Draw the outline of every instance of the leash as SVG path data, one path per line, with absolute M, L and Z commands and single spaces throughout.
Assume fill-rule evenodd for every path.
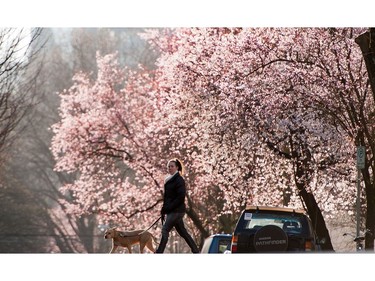
M 162 222 L 162 226 L 164 223 L 164 217 L 162 216 L 158 217 L 160 218 L 156 218 L 158 219 L 154 221 L 152 225 L 145 230 L 138 234 L 139 235 L 143 234 L 144 233 L 154 226 L 161 218 Z
M 164 223 L 164 216 L 162 215 L 158 217 L 157 220 L 154 221 L 152 225 L 147 228 L 147 229 L 143 231 L 138 234 L 134 235 L 125 235 L 124 233 L 120 232 L 119 231 L 120 237 L 130 237 L 139 236 L 146 232 L 147 231 L 151 228 L 161 219 L 162 221 L 162 226 Z
M 140 233 L 138 234 L 140 235 L 144 233 L 152 227 L 153 227 L 161 218 L 163 223 L 163 221 L 162 216 L 161 216 L 155 221 L 154 221 L 153 225 L 152 223 L 150 227 L 145 230 L 144 230 Z

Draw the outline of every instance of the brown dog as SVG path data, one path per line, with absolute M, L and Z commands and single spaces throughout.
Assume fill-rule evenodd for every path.
M 131 254 L 132 252 L 131 247 L 135 244 L 140 244 L 140 253 L 143 253 L 144 247 L 147 247 L 150 251 L 155 252 L 152 241 L 154 240 L 156 242 L 155 238 L 150 232 L 142 230 L 136 230 L 125 232 L 118 231 L 114 228 L 110 228 L 105 231 L 104 239 L 112 239 L 112 248 L 110 253 L 114 253 L 118 247 L 126 247 Z

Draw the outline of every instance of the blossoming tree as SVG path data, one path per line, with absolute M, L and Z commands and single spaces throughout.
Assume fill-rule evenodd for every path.
M 98 76 L 92 80 L 83 72 L 76 75 L 73 87 L 61 94 L 60 121 L 54 127 L 55 137 L 52 144 L 58 170 L 77 173 L 77 181 L 63 188 L 72 193 L 76 203 L 69 206 L 75 214 L 97 213 L 105 220 L 115 220 L 126 226 L 137 224 L 146 226 L 159 216 L 163 176 L 167 159 L 177 155 L 187 164 L 188 200 L 188 215 L 203 238 L 217 229 L 224 217 L 240 212 L 246 204 L 296 205 L 306 207 L 316 226 L 318 235 L 328 241 L 323 248 L 333 250 L 324 216 L 334 216 L 341 211 L 350 214 L 353 210 L 355 192 L 351 183 L 354 177 L 353 150 L 359 126 L 352 117 L 358 108 L 368 115 L 372 112 L 373 102 L 366 97 L 368 89 L 365 71 L 359 49 L 354 47 L 354 38 L 362 30 L 340 29 L 198 28 L 150 31 L 143 36 L 161 52 L 155 72 L 140 68 L 137 73 L 119 69 L 115 55 L 98 56 Z

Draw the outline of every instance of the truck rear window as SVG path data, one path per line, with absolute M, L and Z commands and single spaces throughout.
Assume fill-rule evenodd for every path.
M 306 219 L 302 216 L 294 214 L 286 214 L 258 213 L 244 212 L 243 223 L 244 221 L 243 228 L 246 229 L 251 229 L 256 230 L 264 226 L 269 225 L 273 225 L 277 226 L 282 229 L 286 232 L 289 233 L 304 234 L 308 234 L 308 229 Z

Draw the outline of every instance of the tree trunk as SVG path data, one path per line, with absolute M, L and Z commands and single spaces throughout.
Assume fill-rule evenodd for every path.
M 320 241 L 324 240 L 324 243 L 321 244 L 321 249 L 324 251 L 334 251 L 329 232 L 326 226 L 324 218 L 318 205 L 315 199 L 314 195 L 308 192 L 303 188 L 299 193 L 306 205 L 307 211 L 310 218 L 314 226 L 317 235 L 319 240 Z
M 364 179 L 367 205 L 366 206 L 366 218 L 365 245 L 365 249 L 373 251 L 374 249 L 375 215 L 375 183 L 374 176 L 370 177 L 369 167 L 373 171 L 374 167 L 374 163 L 366 163 L 365 169 L 362 169 L 362 174 Z M 370 84 L 372 92 L 373 99 L 375 102 L 375 28 L 370 28 L 369 31 L 362 34 L 355 39 L 355 41 L 359 46 L 362 52 L 365 62 Z M 374 148 L 374 144 L 372 139 L 368 137 L 367 139 L 370 145 L 371 150 L 373 155 L 375 154 Z
M 191 219 L 194 224 L 198 229 L 200 233 L 200 235 L 199 248 L 201 249 L 203 245 L 204 239 L 210 235 L 208 231 L 206 230 L 202 224 L 201 220 L 200 220 L 198 215 L 194 210 L 192 201 L 190 197 L 186 195 L 188 203 L 188 207 L 186 211 L 186 215 Z
M 334 251 L 329 232 L 325 222 L 324 218 L 320 209 L 315 199 L 314 195 L 306 190 L 306 187 L 308 187 L 311 180 L 312 171 L 311 166 L 312 160 L 312 156 L 306 144 L 300 144 L 301 152 L 294 151 L 292 154 L 294 159 L 296 159 L 295 166 L 295 180 L 296 186 L 302 199 L 306 206 L 308 214 L 312 222 L 322 250 L 325 251 Z M 291 141 L 291 142 L 293 146 L 293 142 Z
M 375 28 L 370 28 L 369 31 L 362 34 L 355 39 L 355 42 L 360 46 L 365 62 L 370 82 L 371 88 L 373 93 L 374 101 L 375 99 Z

